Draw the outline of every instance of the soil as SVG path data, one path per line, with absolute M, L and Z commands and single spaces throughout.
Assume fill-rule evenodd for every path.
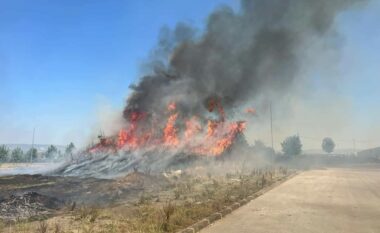
M 71 205 L 91 205 L 98 206 L 118 204 L 137 200 L 141 192 L 153 192 L 158 191 L 169 184 L 168 180 L 162 175 L 157 175 L 153 176 L 139 172 L 133 172 L 126 176 L 115 179 L 82 178 L 76 177 L 49 176 L 39 175 L 20 175 L 0 177 L 0 219 L 6 220 L 11 220 L 31 218 L 41 215 L 46 215 L 52 213 L 56 210 Z

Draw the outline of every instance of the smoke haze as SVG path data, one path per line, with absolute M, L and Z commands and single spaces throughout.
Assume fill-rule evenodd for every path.
M 308 68 L 303 66 L 304 60 L 318 62 L 324 53 L 335 49 L 333 41 L 339 39 L 334 29 L 334 20 L 340 12 L 363 1 L 354 1 L 336 0 L 332 1 L 272 0 L 268 1 L 258 0 L 252 1 L 242 0 L 240 12 L 234 12 L 230 7 L 221 7 L 209 16 L 205 33 L 197 37 L 194 29 L 184 24 L 179 24 L 172 32 L 166 31 L 162 34 L 158 46 L 150 63 L 151 67 L 151 73 L 141 78 L 137 84 L 131 86 L 132 92 L 128 99 L 124 115 L 128 118 L 129 112 L 137 110 L 161 114 L 169 102 L 176 101 L 184 114 L 204 116 L 208 112 L 204 104 L 211 98 L 217 98 L 230 115 L 238 109 L 253 102 L 257 107 L 265 108 L 269 102 L 273 102 L 277 105 L 288 97 L 293 95 L 306 79 L 300 74 Z

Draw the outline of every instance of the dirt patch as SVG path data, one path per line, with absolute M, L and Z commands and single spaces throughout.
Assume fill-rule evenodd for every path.
M 151 175 L 138 172 L 134 172 L 123 177 L 116 179 L 106 179 L 52 176 L 34 175 L 21 175 L 0 177 L 0 220 L 7 222 L 22 220 L 28 220 L 43 219 L 51 215 L 61 208 L 69 209 L 73 205 L 79 208 L 84 205 L 101 207 L 108 206 L 114 206 L 123 203 L 137 202 L 143 192 L 154 193 L 169 185 L 169 181 L 162 175 Z
M 29 192 L 19 195 L 12 195 L 7 198 L 0 200 L 0 219 L 7 221 L 12 221 L 28 219 L 35 217 L 47 216 L 51 214 L 56 210 L 63 206 L 64 202 L 56 198 L 40 194 L 36 192 Z
M 14 195 L 22 195 L 28 192 L 35 192 L 44 195 L 54 197 L 67 203 L 76 202 L 77 204 L 100 205 L 134 200 L 139 197 L 139 193 L 143 191 L 154 192 L 170 184 L 164 176 L 158 174 L 154 175 L 145 174 L 140 172 L 134 172 L 123 177 L 116 179 L 104 179 L 90 178 L 68 177 L 50 176 L 36 175 L 21 175 L 0 177 L 0 197 L 4 197 Z
M 115 183 L 122 185 L 134 185 L 139 184 L 145 188 L 156 188 L 163 187 L 170 184 L 169 180 L 167 179 L 162 175 L 161 174 L 154 176 L 140 172 L 134 172 L 129 174 L 124 177 L 116 179 Z

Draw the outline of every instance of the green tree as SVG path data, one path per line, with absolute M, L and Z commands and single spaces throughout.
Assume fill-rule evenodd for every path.
M 63 158 L 63 154 L 61 150 L 58 150 L 56 159 L 57 161 L 62 159 Z
M 335 145 L 334 141 L 331 138 L 327 137 L 323 139 L 322 144 L 322 148 L 325 152 L 330 153 L 334 151 Z
M 0 146 L 0 162 L 6 162 L 8 160 L 9 154 L 9 150 L 5 145 L 1 145 L 3 146 Z
M 65 154 L 67 155 L 71 155 L 75 149 L 75 145 L 71 142 L 65 149 Z
M 14 162 L 23 162 L 24 160 L 24 154 L 21 148 L 18 147 L 14 149 L 11 154 L 11 161 Z
M 32 162 L 36 160 L 37 159 L 37 155 L 38 153 L 36 148 L 30 148 L 27 152 L 25 158 L 26 161 L 32 161 Z
M 50 145 L 47 150 L 45 156 L 47 159 L 51 159 L 53 158 L 57 155 L 58 151 L 56 147 L 54 145 Z
M 281 143 L 282 149 L 282 150 L 286 156 L 295 156 L 301 154 L 302 150 L 302 145 L 299 136 L 295 135 L 293 136 L 288 137 Z

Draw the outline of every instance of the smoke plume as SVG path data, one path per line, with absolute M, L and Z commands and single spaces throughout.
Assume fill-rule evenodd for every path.
M 208 112 L 205 103 L 211 99 L 218 99 L 227 112 L 232 112 L 234 108 L 261 96 L 265 96 L 269 98 L 277 98 L 287 93 L 297 81 L 298 74 L 302 62 L 304 49 L 327 38 L 333 30 L 334 20 L 339 12 L 361 1 L 349 0 L 241 0 L 241 9 L 238 13 L 228 7 L 222 7 L 213 12 L 208 19 L 204 35 L 196 36 L 195 29 L 180 23 L 173 32 L 166 31 L 160 41 L 151 65 L 152 71 L 147 75 L 141 78 L 137 84 L 132 86 L 132 93 L 128 99 L 124 114 L 127 119 L 131 111 L 153 112 L 160 115 L 170 101 L 175 101 L 183 114 L 203 116 Z

